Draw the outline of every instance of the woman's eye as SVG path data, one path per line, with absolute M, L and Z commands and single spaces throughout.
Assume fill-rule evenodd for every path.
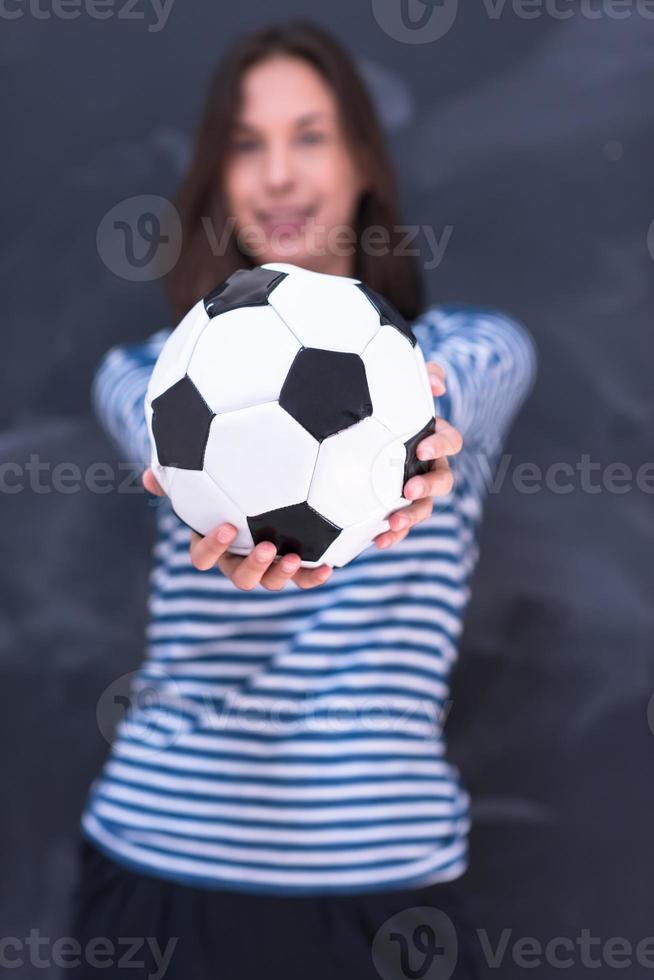
M 233 152 L 238 153 L 247 153 L 255 151 L 259 146 L 259 141 L 252 139 L 240 139 L 233 141 L 232 146 Z
M 326 138 L 325 134 L 320 132 L 315 132 L 308 131 L 300 135 L 300 142 L 310 145 L 318 144 L 324 142 Z

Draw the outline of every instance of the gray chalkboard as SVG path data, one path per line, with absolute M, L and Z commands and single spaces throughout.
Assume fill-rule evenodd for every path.
M 654 741 L 646 713 L 652 689 L 654 497 L 637 472 L 652 457 L 654 210 L 652 95 L 654 88 L 654 22 L 635 10 L 620 20 L 607 4 L 561 4 L 572 16 L 525 16 L 518 3 L 441 4 L 442 37 L 411 44 L 388 4 L 303 1 L 302 11 L 337 31 L 352 49 L 376 96 L 399 170 L 407 222 L 429 226 L 422 250 L 435 238 L 442 250 L 426 275 L 430 300 L 495 305 L 525 322 L 541 353 L 538 384 L 509 437 L 506 474 L 488 500 L 477 570 L 446 731 L 473 798 L 472 866 L 467 878 L 478 919 L 493 947 L 511 930 L 501 977 L 523 977 L 510 948 L 518 937 L 625 937 L 634 943 L 653 933 L 652 757 Z M 65 935 L 66 903 L 75 870 L 77 822 L 85 794 L 108 748 L 95 720 L 101 691 L 140 663 L 153 521 L 142 492 L 53 491 L 55 464 L 70 463 L 84 473 L 96 461 L 120 462 L 90 412 L 89 385 L 98 358 L 115 342 L 137 341 L 170 321 L 159 282 L 129 281 L 112 271 L 96 244 L 97 229 L 108 210 L 136 194 L 173 195 L 186 162 L 206 83 L 219 53 L 237 34 L 270 19 L 271 6 L 256 0 L 232 10 L 196 0 L 176 0 L 163 23 L 144 1 L 123 17 L 119 1 L 102 21 L 81 4 L 78 18 L 38 17 L 24 4 L 16 17 L 0 15 L 5 131 L 1 161 L 4 214 L 0 270 L 3 334 L 0 458 L 20 468 L 3 469 L 0 637 L 3 796 L 1 934 L 25 938 L 33 927 L 50 936 Z M 616 461 L 630 468 L 631 482 L 612 487 Z M 279 19 L 298 12 L 299 5 L 280 0 L 272 11 Z M 525 463 L 538 466 L 542 479 L 525 479 Z M 629 977 L 650 974 L 633 962 Z M 534 976 L 559 976 L 545 965 Z

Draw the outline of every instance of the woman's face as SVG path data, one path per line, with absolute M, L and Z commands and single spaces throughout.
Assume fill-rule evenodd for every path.
M 235 220 L 241 248 L 252 255 L 254 263 L 289 262 L 319 272 L 352 275 L 354 246 L 353 221 L 358 200 L 364 187 L 344 135 L 335 98 L 319 73 L 301 58 L 278 56 L 249 68 L 242 80 L 242 106 L 227 160 L 225 183 L 228 212 Z

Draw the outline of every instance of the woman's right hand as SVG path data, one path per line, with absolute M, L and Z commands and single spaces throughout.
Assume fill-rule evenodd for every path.
M 272 542 L 261 542 L 245 557 L 227 553 L 230 544 L 236 536 L 236 528 L 230 524 L 219 524 L 206 537 L 191 531 L 190 559 L 195 568 L 204 571 L 216 566 L 241 590 L 249 591 L 259 584 L 270 591 L 281 591 L 291 580 L 301 589 L 315 588 L 328 580 L 334 569 L 328 565 L 322 565 L 316 568 L 300 568 L 300 556 L 296 554 L 286 554 L 275 563 L 276 550 Z M 152 470 L 147 467 L 142 476 L 142 482 L 147 491 L 158 496 L 164 496 L 165 492 L 157 480 Z

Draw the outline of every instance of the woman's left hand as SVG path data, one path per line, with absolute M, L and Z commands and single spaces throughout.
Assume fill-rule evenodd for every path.
M 436 418 L 434 433 L 421 441 L 417 447 L 418 460 L 434 460 L 429 472 L 421 476 L 412 477 L 404 486 L 403 495 L 413 501 L 410 505 L 391 514 L 389 518 L 390 531 L 383 532 L 374 539 L 378 548 L 386 548 L 398 543 L 404 539 L 412 527 L 429 517 L 433 509 L 433 497 L 447 495 L 453 490 L 454 479 L 447 457 L 458 454 L 463 447 L 463 439 L 459 430 L 443 419 Z M 434 362 L 426 362 L 433 394 L 436 398 L 446 392 L 444 368 Z

